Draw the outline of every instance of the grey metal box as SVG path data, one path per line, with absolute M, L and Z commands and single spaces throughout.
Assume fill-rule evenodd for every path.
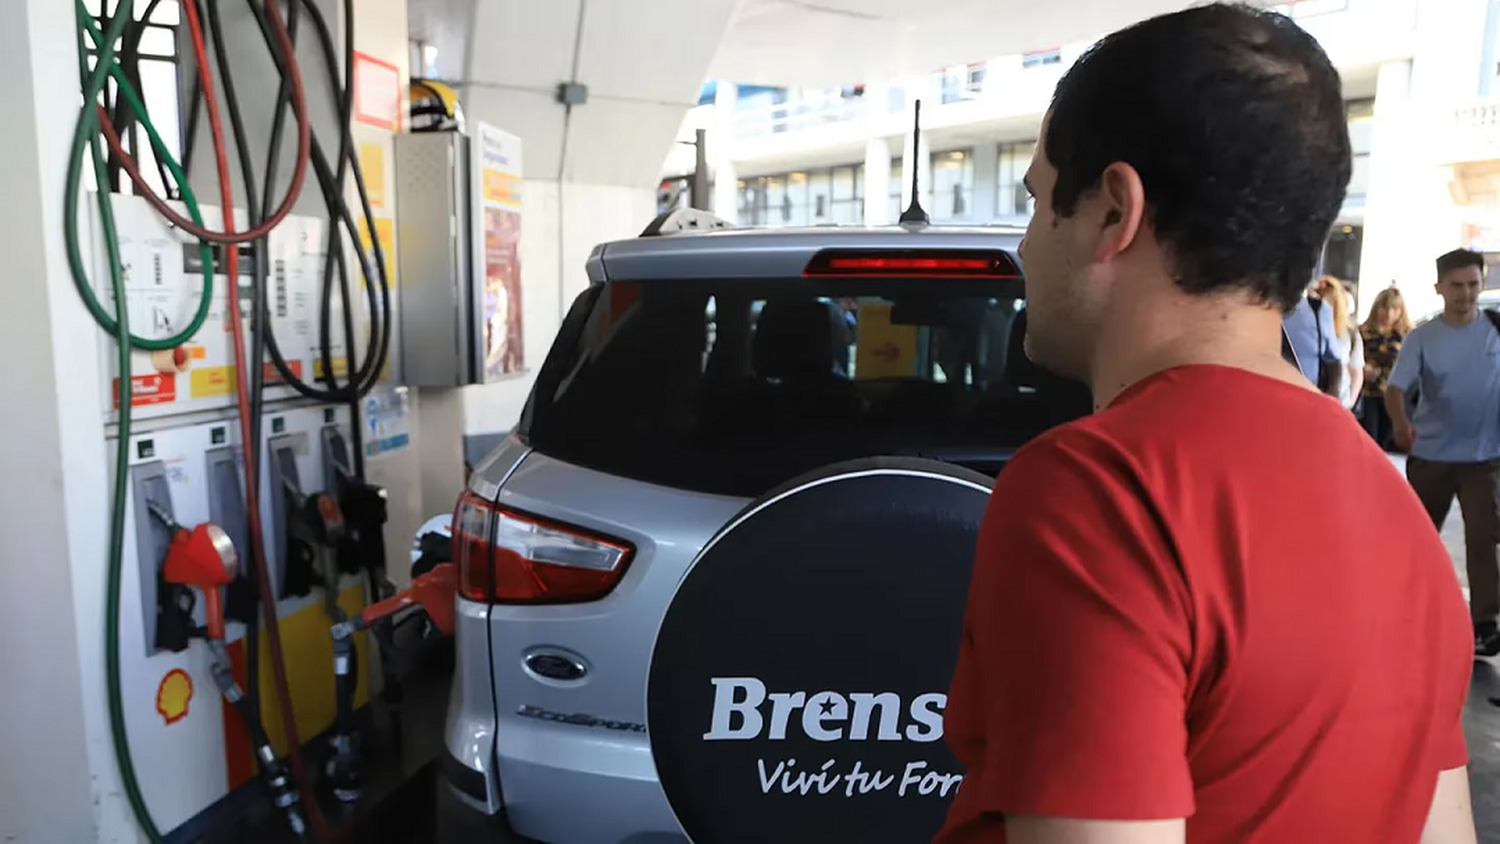
M 471 192 L 469 138 L 458 132 L 404 133 L 395 136 L 396 224 L 399 252 L 400 314 L 404 384 L 421 387 L 453 387 L 479 383 L 482 376 L 482 281 L 474 273 L 475 222 Z

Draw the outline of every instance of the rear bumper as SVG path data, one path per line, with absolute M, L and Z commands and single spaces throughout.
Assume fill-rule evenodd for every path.
M 473 814 L 487 816 L 490 824 L 502 824 L 509 835 L 562 844 L 681 844 L 687 843 L 657 781 L 646 738 L 638 734 L 625 738 L 606 734 L 606 729 L 540 722 L 516 716 L 502 722 L 498 732 L 500 749 L 494 771 L 480 771 L 454 755 L 451 746 L 443 762 L 444 779 L 454 801 Z M 519 837 L 499 837 L 500 841 L 525 840 Z
M 512 715 L 500 720 L 498 770 L 505 810 L 514 829 L 522 834 L 547 841 L 610 844 L 676 844 L 686 841 L 659 785 L 645 734 L 543 721 Z

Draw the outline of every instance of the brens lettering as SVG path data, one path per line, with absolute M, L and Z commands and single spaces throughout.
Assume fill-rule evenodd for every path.
M 836 692 L 767 692 L 765 684 L 755 677 L 710 678 L 715 691 L 710 731 L 704 734 L 704 740 L 753 740 L 765 733 L 765 739 L 775 741 L 785 740 L 789 722 L 799 711 L 802 732 L 815 741 L 865 741 L 872 737 L 880 741 L 899 741 L 934 742 L 943 737 L 943 711 L 946 706 L 946 693 L 929 693 L 914 697 L 906 711 L 909 723 L 901 730 L 902 699 L 894 692 L 841 694 Z M 769 700 L 769 726 L 761 707 Z

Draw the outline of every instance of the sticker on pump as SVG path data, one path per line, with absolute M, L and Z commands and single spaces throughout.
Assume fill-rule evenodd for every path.
M 194 693 L 194 687 L 190 676 L 179 667 L 168 672 L 160 681 L 156 696 L 156 709 L 168 726 L 183 719 L 189 713 L 190 703 Z

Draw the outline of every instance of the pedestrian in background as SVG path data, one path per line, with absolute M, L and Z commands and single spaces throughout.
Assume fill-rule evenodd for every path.
M 1390 286 L 1376 295 L 1366 320 L 1360 328 L 1365 358 L 1363 396 L 1359 412 L 1361 423 L 1369 435 L 1385 450 L 1392 451 L 1395 447 L 1391 418 L 1385 406 L 1384 392 L 1404 339 L 1412 331 L 1412 323 L 1401 294 L 1396 287 Z
M 1332 309 L 1326 306 L 1317 292 L 1317 283 L 1309 283 L 1296 305 L 1283 316 L 1283 329 L 1296 355 L 1303 374 L 1323 392 L 1331 396 L 1338 397 L 1347 375 L 1346 369 L 1349 355 L 1346 343 L 1340 343 Z
M 1337 351 L 1344 361 L 1336 395 L 1344 406 L 1352 411 L 1360 398 L 1364 376 L 1364 347 L 1353 318 L 1354 308 L 1353 297 L 1340 280 L 1332 276 L 1323 276 L 1318 282 L 1315 291 L 1316 298 L 1331 315 L 1332 328 Z
M 1386 389 L 1385 404 L 1390 415 L 1397 446 L 1408 451 L 1407 477 L 1435 526 L 1440 530 L 1457 495 L 1465 526 L 1465 552 L 1476 655 L 1500 655 L 1500 554 L 1496 554 L 1500 527 L 1497 487 L 1500 483 L 1500 328 L 1482 315 L 1477 299 L 1483 285 L 1484 265 L 1482 254 L 1456 249 L 1437 258 L 1437 291 L 1445 301 L 1442 315 L 1410 331 L 1402 345 Z M 1406 394 L 1418 387 L 1416 418 L 1407 417 Z

